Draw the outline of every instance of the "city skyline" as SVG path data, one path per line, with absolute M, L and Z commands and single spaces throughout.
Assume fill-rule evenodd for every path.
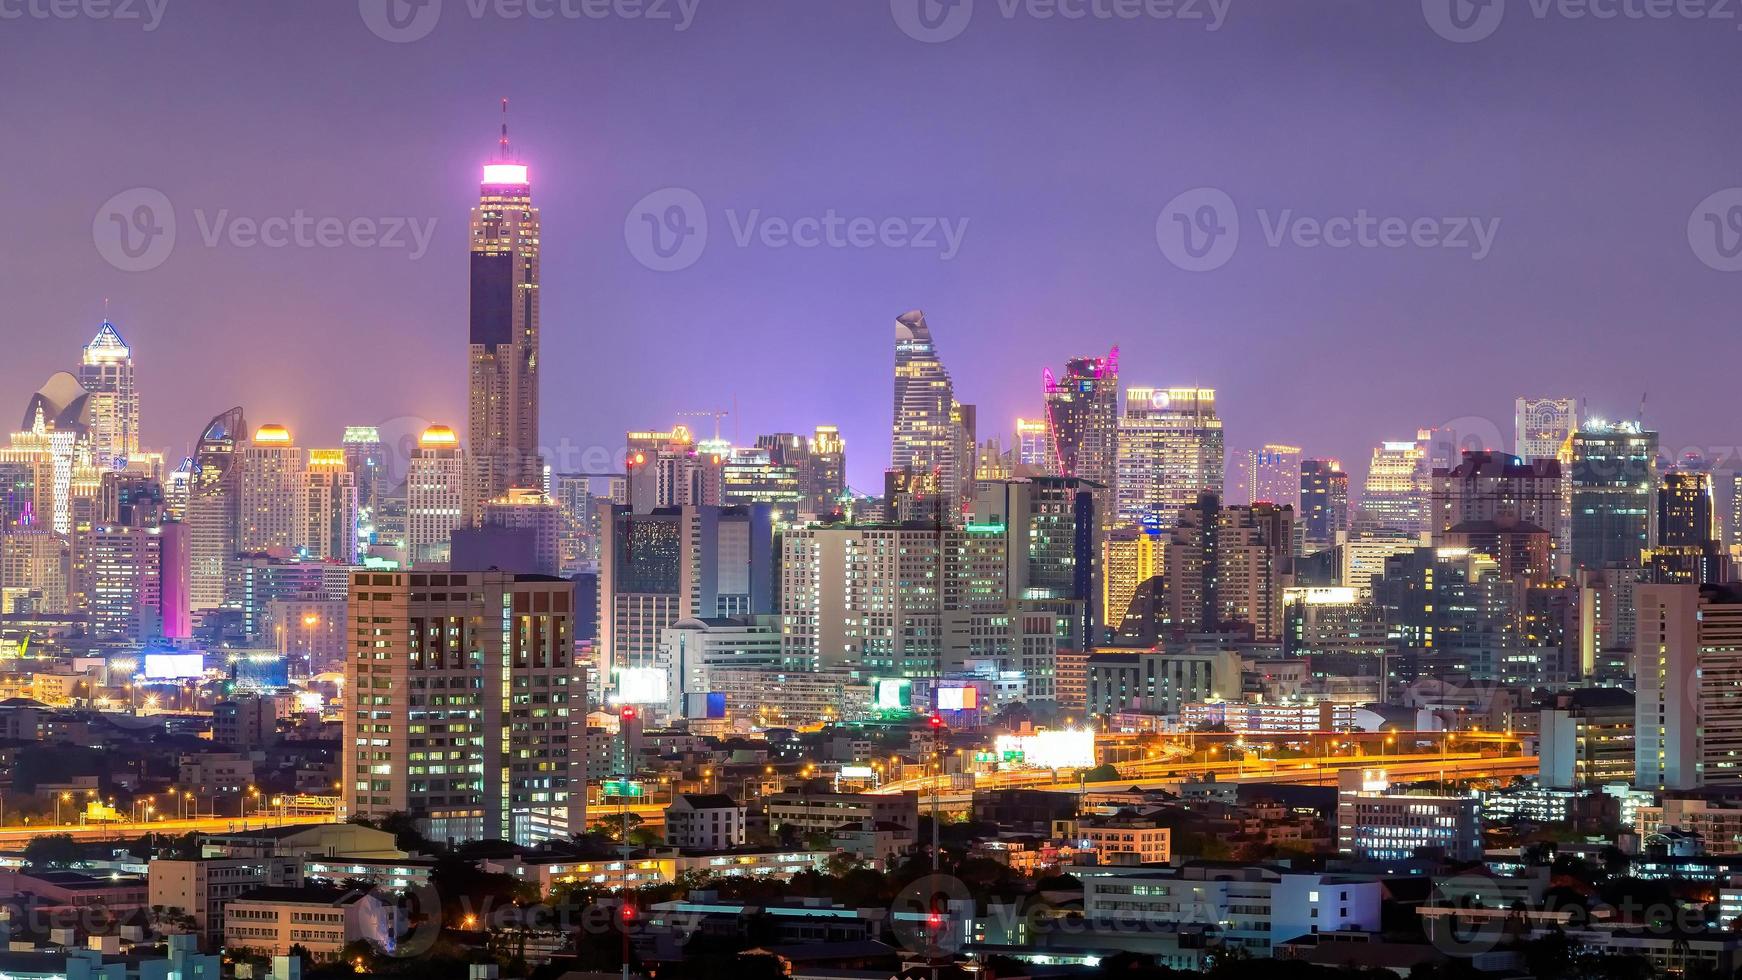
M 468 44 L 580 55 L 615 41 L 630 51 L 684 50 L 679 79 L 710 71 L 718 86 L 681 105 L 664 86 L 570 108 L 531 81 L 506 84 L 470 67 L 395 102 L 408 112 L 336 111 L 345 99 L 322 78 L 294 104 L 268 97 L 254 115 L 171 64 L 162 83 L 207 119 L 172 148 L 150 134 L 167 116 L 148 103 L 118 114 L 99 139 L 73 129 L 80 89 L 156 53 L 168 61 L 234 20 L 215 5 L 174 6 L 157 31 L 127 36 L 102 24 L 30 22 L 18 72 L 77 45 L 103 51 L 86 79 L 6 112 L 73 160 L 47 173 L 41 155 L 5 150 L 34 199 L 7 199 L 37 235 L 30 252 L 11 242 L 0 284 L 15 296 L 13 350 L 0 379 L 22 392 L 75 362 L 109 298 L 109 316 L 136 350 L 143 446 L 186 456 L 204 421 L 234 403 L 327 445 L 349 424 L 465 424 L 456 344 L 465 333 L 464 220 L 504 95 L 514 101 L 516 143 L 534 165 L 549 246 L 543 358 L 546 383 L 545 441 L 618 448 L 622 431 L 667 425 L 680 413 L 738 406 L 724 426 L 742 437 L 836 423 L 852 449 L 850 484 L 876 493 L 885 453 L 887 321 L 904 309 L 926 309 L 962 400 L 978 405 L 982 439 L 1043 411 L 1034 389 L 1040 369 L 1119 344 L 1125 383 L 1216 387 L 1233 451 L 1280 441 L 1345 461 L 1359 486 L 1372 447 L 1413 429 L 1474 420 L 1509 442 L 1512 399 L 1523 394 L 1583 397 L 1591 415 L 1631 418 L 1648 390 L 1647 420 L 1672 458 L 1689 445 L 1716 455 L 1735 442 L 1703 393 L 1721 384 L 1715 358 L 1685 365 L 1673 387 L 1641 377 L 1621 351 L 1638 325 L 1666 321 L 1696 344 L 1719 340 L 1733 284 L 1688 248 L 1688 212 L 1730 179 L 1707 155 L 1677 156 L 1649 188 L 1620 178 L 1633 149 L 1604 146 L 1602 161 L 1531 138 L 1510 115 L 1484 117 L 1497 134 L 1454 149 L 1403 112 L 1411 96 L 1468 116 L 1444 91 L 1461 83 L 1490 98 L 1505 81 L 1491 69 L 1519 44 L 1551 52 L 1565 80 L 1517 69 L 1560 105 L 1608 95 L 1607 115 L 1648 132 L 1700 128 L 1715 106 L 1694 96 L 1713 70 L 1673 52 L 1728 40 L 1697 24 L 1576 25 L 1519 19 L 1479 45 L 1449 45 L 1410 11 L 1363 5 L 1346 16 L 1234 15 L 1213 35 L 1179 24 L 1082 25 L 990 17 L 947 45 L 914 42 L 880 5 L 823 24 L 767 12 L 704 9 L 682 33 L 639 22 L 535 26 L 450 19 L 416 44 L 384 42 L 348 8 L 289 23 L 262 47 L 276 66 L 324 30 L 336 63 L 392 67 L 441 58 Z M 831 155 L 868 150 L 880 99 L 911 94 L 905 125 L 944 160 L 982 174 L 988 149 L 1023 146 L 1041 175 L 1076 175 L 1071 159 L 1015 128 L 1018 103 L 1058 107 L 1093 90 L 1060 77 L 980 83 L 929 103 L 913 73 L 954 60 L 992 68 L 1008 46 L 1053 41 L 1064 63 L 1098 61 L 1135 85 L 1163 77 L 1137 54 L 1151 44 L 1202 68 L 1194 44 L 1245 65 L 1303 66 L 1282 44 L 1291 31 L 1360 50 L 1402 94 L 1364 96 L 1360 107 L 1401 126 L 1393 141 L 1439 161 L 1418 179 L 1348 119 L 1318 120 L 1312 132 L 1237 99 L 1208 109 L 1181 98 L 1136 109 L 1097 101 L 1084 121 L 1042 120 L 1045 136 L 1075 136 L 1092 123 L 1115 185 L 1094 193 L 1042 193 L 1029 174 L 994 172 L 977 188 L 951 169 L 902 162 L 861 180 L 794 175 L 799 146 Z M 1244 209 L 1324 215 L 1474 213 L 1503 220 L 1489 256 L 1265 248 L 1262 215 L 1244 211 L 1247 244 L 1226 267 L 1198 274 L 1174 266 L 1155 246 L 1156 213 L 1195 186 L 1219 186 Z M 905 249 L 738 247 L 733 220 L 828 213 L 969 222 L 952 259 Z M 272 249 L 203 241 L 215 221 L 288 215 L 432 221 L 428 252 L 412 262 L 406 249 Z M 851 65 L 773 116 L 788 139 L 748 140 L 766 121 L 716 100 L 761 89 L 767 79 L 727 58 L 725 49 L 752 38 L 771 52 L 823 45 Z M 110 195 L 140 187 L 161 190 L 181 226 L 176 251 L 151 271 L 121 272 L 92 247 L 92 220 Z M 705 202 L 713 236 L 699 262 L 656 273 L 626 246 L 624 225 L 646 197 L 684 187 Z M 1302 363 L 1263 344 L 1186 344 L 1194 336 L 1270 336 L 1310 336 L 1362 378 L 1364 399 L 1319 399 Z M 1492 165 L 1505 145 L 1528 146 L 1576 174 L 1573 188 L 1547 192 L 1538 172 L 1439 181 L 1450 165 Z M 781 392 L 721 372 L 706 337 L 741 335 L 750 351 L 782 350 Z M 1283 172 L 1227 162 L 1266 133 L 1328 152 Z M 1591 218 L 1572 199 L 1601 190 L 1619 209 L 1597 244 L 1559 241 Z M 1684 98 L 1641 99 L 1624 91 L 1638 61 Z M 992 114 L 976 141 L 943 128 L 966 99 Z M 656 372 L 598 370 L 638 362 L 653 328 L 672 331 Z M 820 106 L 848 98 L 868 108 L 844 121 L 823 117 Z M 208 378 L 195 397 L 175 394 L 174 377 L 192 368 Z M 1190 151 L 1155 142 L 1171 126 L 1198 137 Z M 1358 188 L 1333 163 L 1390 180 Z M 1104 135 L 1145 112 L 1144 135 Z M 233 371 L 265 351 L 274 371 Z M 1422 386 L 1415 373 L 1482 381 Z M 329 397 L 337 350 L 346 397 Z M 235 89 L 259 95 L 259 83 L 239 72 Z M 119 160 L 92 140 L 130 147 Z M 212 146 L 187 163 L 186 141 Z M 675 138 L 650 120 L 676 120 Z

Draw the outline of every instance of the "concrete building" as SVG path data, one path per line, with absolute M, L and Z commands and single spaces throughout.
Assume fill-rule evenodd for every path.
M 1135 712 L 1159 715 L 1177 715 L 1187 703 L 1240 698 L 1242 680 L 1240 655 L 1232 651 L 1190 652 L 1171 653 L 1118 650 L 1098 650 L 1089 655 L 1087 667 L 1087 712 L 1101 717 L 1121 712 Z
M 1550 544 L 1551 566 L 1540 571 L 1540 578 L 1550 573 L 1565 574 L 1571 570 L 1570 556 L 1563 551 L 1569 539 L 1569 515 L 1563 513 L 1567 482 L 1559 460 L 1553 457 L 1525 459 L 1484 451 L 1464 451 L 1457 467 L 1435 469 L 1432 474 L 1432 528 L 1434 545 L 1453 543 L 1445 536 L 1459 526 L 1472 522 L 1491 522 L 1502 526 L 1529 525 L 1546 531 Z
M 1478 796 L 1450 796 L 1392 791 L 1384 770 L 1347 770 L 1339 774 L 1337 818 L 1338 850 L 1345 856 L 1359 862 L 1393 862 L 1410 860 L 1423 851 L 1433 851 L 1455 861 L 1473 861 L 1482 859 L 1482 810 Z
M 298 946 L 318 961 L 334 961 L 349 944 L 365 941 L 380 949 L 391 949 L 400 932 L 394 910 L 371 892 L 309 886 L 257 888 L 228 902 L 224 910 L 223 940 L 226 950 L 247 951 L 274 956 L 287 956 Z
M 1216 412 L 1214 388 L 1127 388 L 1125 409 L 1119 423 L 1119 456 L 1117 480 L 1117 514 L 1119 522 L 1172 527 L 1182 512 L 1196 503 L 1202 493 L 1223 494 L 1226 454 L 1222 421 Z
M 1284 591 L 1292 582 L 1293 510 L 1266 503 L 1244 506 L 1225 506 L 1214 494 L 1204 494 L 1180 513 L 1167 545 L 1165 561 L 1170 623 L 1176 635 L 1248 630 L 1256 642 L 1280 641 L 1284 625 Z
M 1594 419 L 1573 435 L 1571 474 L 1571 567 L 1598 570 L 1613 566 L 1639 566 L 1642 562 L 1642 552 L 1656 541 L 1658 467 L 1657 462 L 1658 435 L 1633 422 L 1607 423 Z
M 895 326 L 894 412 L 891 471 L 911 473 L 936 473 L 938 493 L 946 500 L 964 500 L 973 490 L 972 460 L 977 438 L 973 425 L 974 407 L 957 402 L 951 376 L 941 361 L 923 312 L 915 310 L 898 317 Z
M 446 567 L 451 555 L 451 537 L 455 530 L 466 525 L 466 517 L 475 505 L 467 486 L 467 465 L 456 434 L 447 426 L 434 425 L 427 428 L 419 437 L 417 448 L 408 463 L 405 488 L 407 548 L 409 560 L 413 568 Z
M 1417 536 L 1430 529 L 1431 468 L 1428 463 L 1428 446 L 1432 436 L 1432 430 L 1419 430 L 1414 441 L 1387 441 L 1374 449 L 1365 481 L 1355 527 L 1398 531 Z
M 307 462 L 302 450 L 296 446 L 289 430 L 280 425 L 267 424 L 260 427 L 241 453 L 238 551 L 286 556 L 294 553 L 304 540 L 304 487 Z
M 434 839 L 459 840 L 497 838 L 525 844 L 570 835 L 585 826 L 585 668 L 575 658 L 573 583 L 558 579 L 496 572 L 361 573 L 354 574 L 350 598 L 351 621 L 357 634 L 346 670 L 349 715 L 343 769 L 344 795 L 351 814 L 368 817 L 407 813 Z
M 1539 783 L 1548 789 L 1583 789 L 1633 781 L 1635 766 L 1635 695 L 1621 688 L 1587 688 L 1555 694 L 1551 703 L 1541 710 L 1538 727 Z
M 149 905 L 180 910 L 193 918 L 195 929 L 205 942 L 217 942 L 224 933 L 224 906 L 243 894 L 265 886 L 292 887 L 302 885 L 303 863 L 301 857 L 267 859 L 243 858 L 156 859 L 148 862 Z
M 1689 584 L 1650 584 L 1637 588 L 1635 758 L 1634 787 L 1645 790 L 1687 790 L 1703 786 L 1742 786 L 1742 701 L 1734 693 L 1742 684 L 1742 589 L 1732 586 L 1701 586 Z
M 690 850 L 726 850 L 742 846 L 746 843 L 746 808 L 724 794 L 679 794 L 665 811 L 665 842 L 669 846 Z

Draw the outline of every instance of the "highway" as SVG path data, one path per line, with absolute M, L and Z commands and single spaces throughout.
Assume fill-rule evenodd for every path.
M 145 822 L 126 821 L 67 825 L 41 824 L 0 826 L 0 847 L 20 845 L 35 837 L 62 834 L 84 841 L 135 839 L 149 833 L 172 835 L 182 835 L 190 832 L 223 833 L 271 827 L 333 823 L 336 818 L 331 815 L 289 815 L 265 814 L 246 818 L 230 817 L 205 817 L 194 819 L 170 819 Z

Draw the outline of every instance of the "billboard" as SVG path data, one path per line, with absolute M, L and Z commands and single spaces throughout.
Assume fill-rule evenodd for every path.
M 147 653 L 144 658 L 144 675 L 147 679 L 162 680 L 197 678 L 204 675 L 204 655 L 199 653 Z
M 904 678 L 879 678 L 874 681 L 876 694 L 875 707 L 880 711 L 908 711 L 911 703 L 910 695 L 911 680 Z
M 979 690 L 971 686 L 965 687 L 940 687 L 936 693 L 936 708 L 941 711 L 969 711 L 978 710 L 980 706 Z
M 1075 729 L 1037 732 L 1031 735 L 1013 735 L 1001 736 L 996 739 L 995 748 L 999 756 L 1008 763 L 1019 766 L 1054 769 L 1077 768 L 1089 768 L 1096 765 L 1094 731 Z
M 616 676 L 616 704 L 666 704 L 671 696 L 666 668 L 650 667 L 619 669 Z

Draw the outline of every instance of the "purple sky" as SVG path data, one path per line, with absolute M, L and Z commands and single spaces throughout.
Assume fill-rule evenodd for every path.
M 669 425 L 678 411 L 738 407 L 726 434 L 843 427 L 854 486 L 875 491 L 888 456 L 893 317 L 924 307 L 962 398 L 980 404 L 983 435 L 1039 409 L 1041 367 L 1120 344 L 1126 384 L 1217 386 L 1231 449 L 1283 440 L 1363 466 L 1372 444 L 1451 419 L 1487 418 L 1510 439 L 1512 397 L 1525 392 L 1586 396 L 1594 413 L 1632 416 L 1643 391 L 1667 447 L 1733 445 L 1741 274 L 1709 269 L 1689 246 L 1689 213 L 1712 192 L 1742 184 L 1742 138 L 1733 97 L 1742 74 L 1741 21 L 1580 21 L 1515 0 L 1492 38 L 1460 45 L 1435 35 L 1416 0 L 1235 0 L 1220 31 L 1178 21 L 1043 20 L 981 0 L 966 31 L 946 43 L 919 43 L 900 30 L 887 0 L 702 0 L 688 31 L 642 20 L 473 19 L 466 0 L 449 0 L 432 34 L 393 44 L 370 32 L 354 0 L 167 1 L 159 28 L 106 20 L 2 19 L 0 238 L 0 408 L 15 415 L 50 372 L 70 367 L 101 316 L 104 299 L 138 356 L 147 444 L 181 453 L 209 416 L 240 402 L 255 422 L 284 421 L 305 445 L 335 445 L 344 424 L 464 423 L 466 219 L 505 95 L 545 222 L 545 440 L 618 447 L 625 429 Z M 1481 262 L 1467 250 L 1268 247 L 1262 223 L 1287 209 L 1294 215 L 1499 218 L 1498 237 Z M 959 255 L 945 262 L 934 249 L 737 246 L 728 213 L 969 220 Z M 405 249 L 206 246 L 198 220 L 227 216 L 436 219 L 430 252 L 414 262 Z M 1242 239 L 1233 260 L 1211 272 L 1182 271 L 1157 248 L 1156 217 L 1174 196 L 1201 185 L 1223 189 L 1238 206 Z M 706 204 L 711 234 L 701 260 L 678 273 L 649 271 L 625 244 L 625 217 L 647 193 L 687 187 Z M 139 186 L 163 191 L 176 210 L 178 244 L 159 268 L 118 271 L 93 244 L 93 216 L 111 195 Z

